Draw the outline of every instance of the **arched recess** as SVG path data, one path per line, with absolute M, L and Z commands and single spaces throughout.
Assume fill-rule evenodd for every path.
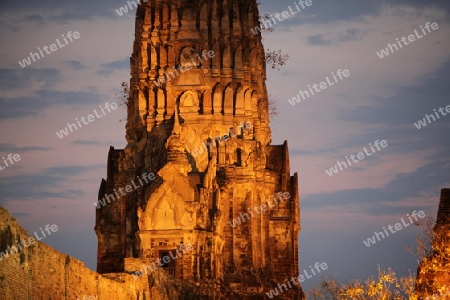
M 243 59 L 242 47 L 243 46 L 239 45 L 236 50 L 234 57 L 234 68 L 238 70 L 241 70 L 243 66 L 243 62 L 242 57 Z
M 220 41 L 216 41 L 216 42 L 213 46 L 213 50 L 215 55 L 212 59 L 212 67 L 218 69 L 222 68 L 221 67 L 221 56 L 220 45 Z
M 252 113 L 255 113 L 257 116 L 258 110 L 257 112 L 258 102 L 258 93 L 257 91 L 253 91 L 253 93 L 251 95 L 251 103 Z
M 249 63 L 250 55 L 250 48 L 248 47 L 244 47 L 242 56 L 243 58 L 243 60 L 244 64 L 248 64 Z
M 245 116 L 247 116 L 251 117 L 252 115 L 252 95 L 253 91 L 250 89 L 248 89 L 245 91 L 244 100 Z
M 215 115 L 223 113 L 222 112 L 222 107 L 223 93 L 223 89 L 221 85 L 221 84 L 218 83 L 214 88 L 213 94 L 213 98 L 212 103 L 213 101 L 213 112 Z
M 146 231 L 153 230 L 174 230 L 181 229 L 188 230 L 193 229 L 194 226 L 195 214 L 187 211 L 185 201 L 181 195 L 167 182 L 163 182 L 161 186 L 154 191 L 148 200 L 148 204 L 145 209 L 145 211 L 138 211 L 138 225 L 141 234 L 145 234 Z M 141 246 L 143 241 L 147 243 L 150 242 L 141 238 Z
M 223 68 L 230 68 L 232 67 L 232 63 L 231 59 L 232 57 L 231 50 L 231 46 L 229 42 L 226 46 L 225 44 L 224 51 L 222 57 L 223 64 Z
M 202 105 L 203 105 L 202 109 L 202 113 L 206 115 L 208 115 L 212 114 L 213 105 L 212 100 L 212 91 L 210 90 L 206 90 L 203 94 L 203 98 Z
M 152 44 L 150 44 L 150 67 L 151 69 L 155 69 L 157 65 L 157 53 L 154 45 Z
M 162 121 L 164 118 L 165 111 L 166 105 L 166 97 L 164 92 L 162 89 L 158 88 L 157 91 L 157 113 L 156 117 L 157 121 Z
M 156 96 L 153 90 L 151 89 L 149 89 L 148 94 L 148 115 L 153 117 L 155 116 L 156 106 Z
M 199 104 L 199 100 L 198 95 L 196 92 L 192 91 L 185 91 L 180 97 L 179 104 L 180 113 L 198 113 L 199 109 L 200 109 Z
M 168 60 L 168 57 L 167 48 L 161 44 L 159 46 L 160 60 L 160 64 L 159 64 L 162 69 L 166 68 Z
M 234 95 L 232 86 L 231 85 L 228 85 L 224 92 L 223 107 L 223 114 L 227 116 L 232 116 L 234 112 Z
M 244 90 L 242 86 L 241 84 L 236 91 L 235 102 L 235 108 L 234 115 L 239 116 L 244 116 L 245 112 L 245 101 Z

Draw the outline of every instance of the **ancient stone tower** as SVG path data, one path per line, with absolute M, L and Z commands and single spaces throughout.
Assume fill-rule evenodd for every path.
M 298 275 L 299 196 L 297 175 L 290 176 L 288 147 L 286 142 L 282 145 L 271 145 L 266 85 L 265 56 L 260 34 L 254 35 L 251 29 L 259 25 L 259 15 L 256 0 L 151 0 L 139 5 L 136 16 L 135 37 L 131 59 L 131 74 L 126 133 L 128 144 L 124 150 L 109 149 L 107 180 L 103 180 L 100 187 L 95 230 L 98 237 L 98 261 L 97 268 L 99 273 L 134 272 L 158 259 L 170 258 L 158 267 L 166 269 L 169 276 L 199 285 L 207 285 L 212 290 L 231 295 L 229 299 L 264 299 L 264 293 Z M 303 294 L 299 285 L 292 285 L 279 299 L 297 299 Z
M 436 222 L 436 223 L 433 229 L 434 233 L 432 244 L 432 254 L 421 262 L 418 268 L 417 277 L 417 282 L 416 286 L 417 290 L 424 299 L 427 297 L 437 296 L 441 299 L 450 299 L 450 188 L 442 188 Z

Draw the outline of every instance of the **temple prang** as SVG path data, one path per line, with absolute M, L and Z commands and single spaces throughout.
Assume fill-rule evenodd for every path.
M 253 34 L 251 29 L 259 25 L 259 14 L 256 0 L 171 1 L 153 0 L 140 4 L 136 11 L 135 39 L 130 60 L 131 73 L 126 130 L 127 146 L 122 150 L 110 148 L 107 167 L 107 180 L 102 180 L 98 200 L 126 186 L 133 180 L 142 184 L 97 208 L 95 229 L 98 239 L 97 272 L 102 273 L 137 272 L 145 266 L 160 260 L 158 267 L 167 271 L 168 276 L 200 286 L 207 286 L 214 295 L 233 295 L 234 299 L 265 299 L 265 293 L 299 274 L 298 239 L 300 229 L 298 176 L 290 173 L 288 144 L 272 145 L 266 84 L 265 53 L 260 34 Z M 304 297 L 300 285 L 295 285 L 290 289 L 282 293 L 278 299 L 300 299 Z M 155 174 L 154 178 L 146 183 L 142 181 L 143 174 Z M 279 193 L 290 196 L 282 201 L 275 200 Z M 193 248 L 179 255 L 186 245 Z

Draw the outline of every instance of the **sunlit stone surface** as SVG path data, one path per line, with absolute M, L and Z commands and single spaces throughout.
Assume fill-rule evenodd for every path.
M 241 299 L 262 299 L 266 292 L 298 274 L 299 195 L 297 174 L 291 176 L 287 143 L 271 146 L 264 53 L 260 35 L 254 35 L 250 29 L 258 25 L 258 9 L 256 1 L 221 1 L 149 1 L 138 8 L 131 66 L 130 94 L 126 132 L 128 144 L 124 150 L 110 149 L 108 161 L 108 177 L 101 185 L 99 197 L 110 194 L 146 173 L 156 173 L 155 179 L 97 210 L 95 229 L 98 237 L 98 272 L 135 272 L 144 264 L 148 264 L 188 244 L 193 246 L 192 250 L 162 266 L 174 278 L 204 286 L 213 291 Z M 295 285 L 279 299 L 296 299 L 302 295 L 301 288 Z M 280 192 L 288 197 L 282 201 L 273 199 Z M 232 221 L 241 220 L 241 226 Z

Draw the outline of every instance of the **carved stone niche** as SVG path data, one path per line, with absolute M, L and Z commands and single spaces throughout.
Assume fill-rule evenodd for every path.
M 193 230 L 195 225 L 194 219 L 196 219 L 195 212 L 189 209 L 181 195 L 170 187 L 170 185 L 164 182 L 150 197 L 148 204 L 144 211 L 139 208 L 138 217 L 139 234 L 143 233 L 147 231 L 170 230 Z
M 188 40 L 198 40 L 202 39 L 202 37 L 199 31 L 197 30 L 196 25 L 196 12 L 194 8 L 192 7 L 185 7 L 183 13 L 182 25 L 179 31 L 177 32 L 176 37 L 179 41 Z
M 174 85 L 183 86 L 204 85 L 204 79 L 205 75 L 203 70 L 199 68 L 201 66 L 203 58 L 201 58 L 194 48 L 190 47 L 186 47 L 180 52 L 179 63 L 178 75 L 174 81 Z
M 197 114 L 199 110 L 199 99 L 197 93 L 192 91 L 185 91 L 180 98 L 180 103 L 179 107 L 181 116 L 182 115 L 190 114 L 194 113 Z

